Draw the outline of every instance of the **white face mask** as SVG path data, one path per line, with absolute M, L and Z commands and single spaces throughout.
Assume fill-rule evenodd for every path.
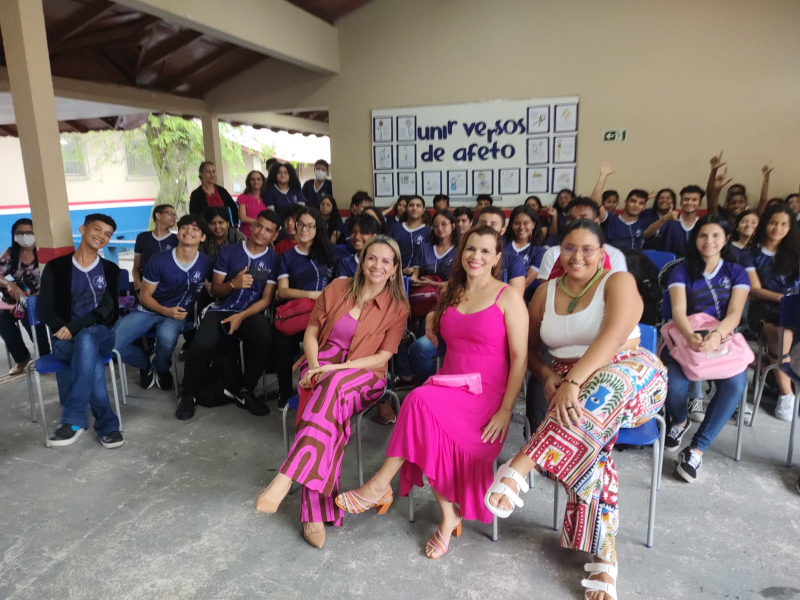
M 30 233 L 24 233 L 22 234 L 16 234 L 14 237 L 14 241 L 18 244 L 24 248 L 29 248 L 35 245 L 35 239 L 34 234 Z
M 327 175 L 325 171 L 320 169 L 317 169 L 314 171 L 315 175 L 315 179 L 318 181 L 323 181 L 326 179 Z

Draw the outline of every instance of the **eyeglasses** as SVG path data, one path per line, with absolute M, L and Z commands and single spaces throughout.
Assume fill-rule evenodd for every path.
M 315 230 L 316 226 L 316 223 L 309 223 L 307 224 L 300 221 L 297 221 L 295 225 L 296 229 L 299 230 L 309 230 L 307 231 Z
M 574 245 L 562 245 L 562 253 L 564 254 L 571 255 L 579 251 L 584 258 L 590 258 L 600 247 L 592 247 L 588 246 L 578 247 Z
M 173 212 L 165 212 L 161 214 L 163 214 L 169 217 L 177 217 L 177 213 Z

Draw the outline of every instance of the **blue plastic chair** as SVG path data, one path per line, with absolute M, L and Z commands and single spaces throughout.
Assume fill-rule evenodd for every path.
M 660 490 L 666 430 L 664 418 L 657 414 L 652 419 L 636 428 L 620 428 L 616 444 L 622 444 L 653 447 L 653 462 L 652 467 L 648 529 L 646 546 L 652 549 L 654 541 L 654 530 L 657 491 Z M 639 324 L 641 335 L 640 346 L 655 353 L 657 334 L 656 329 L 650 325 Z M 558 520 L 559 486 L 557 482 L 554 486 L 554 509 L 553 530 L 559 530 Z
M 653 250 L 644 250 L 643 253 L 660 271 L 665 265 L 672 261 L 676 260 L 676 255 L 672 253 L 668 252 Z
M 37 326 L 45 326 L 49 339 L 53 339 L 49 327 L 38 319 L 37 306 L 38 296 L 30 296 L 27 302 L 27 315 L 32 332 L 36 359 L 30 363 L 27 372 L 29 392 L 31 403 L 33 396 L 31 381 L 31 375 L 35 382 L 38 398 L 46 447 L 51 448 L 40 378 L 40 374 L 54 374 L 69 369 L 69 365 L 59 361 L 52 355 L 40 356 L 38 342 L 35 333 Z M 113 354 L 108 354 L 104 359 L 104 364 L 109 366 L 116 410 L 120 425 L 119 431 L 123 431 L 122 419 L 117 388 Z
M 760 375 L 758 374 L 766 344 L 763 332 L 759 332 L 758 354 L 756 363 L 757 367 L 755 380 L 756 384 L 754 395 L 754 409 L 750 424 L 751 428 L 753 426 L 763 393 L 766 377 L 769 371 L 778 368 L 790 378 L 794 384 L 800 383 L 800 377 L 791 370 L 789 363 L 783 361 L 788 360 L 788 354 L 783 356 L 781 362 L 768 365 Z M 794 333 L 792 346 L 797 345 L 800 331 L 800 294 L 783 295 L 779 306 L 780 348 L 783 348 L 785 330 L 790 329 Z M 791 467 L 793 456 L 794 438 L 798 413 L 798 406 L 796 401 L 791 426 L 787 462 L 787 466 Z M 797 397 L 797 386 L 793 384 L 793 391 Z

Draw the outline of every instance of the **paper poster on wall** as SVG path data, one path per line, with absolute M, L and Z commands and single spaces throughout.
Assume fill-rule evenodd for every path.
M 378 117 L 373 119 L 373 142 L 392 142 L 392 119 L 389 117 Z
M 549 161 L 549 149 L 550 137 L 535 137 L 527 139 L 527 157 L 526 164 L 547 164 Z
M 511 168 L 509 169 L 499 169 L 499 191 L 498 189 L 499 195 L 520 194 L 520 168 Z
M 527 134 L 548 133 L 550 130 L 550 121 L 549 117 L 550 111 L 550 106 L 536 106 L 527 108 Z
M 448 187 L 447 192 L 449 196 L 464 196 L 468 195 L 467 176 L 467 170 L 456 170 L 454 171 L 448 171 L 447 175 L 448 177 Z
M 426 196 L 434 196 L 442 193 L 442 175 L 441 171 L 422 171 L 423 195 Z
M 575 168 L 573 167 L 553 167 L 553 183 L 551 188 L 553 192 L 557 193 L 559 191 L 563 189 L 574 190 Z
M 398 195 L 413 195 L 417 194 L 417 181 L 416 172 L 398 172 Z
M 393 169 L 393 147 L 390 145 L 377 145 L 373 147 L 374 161 L 374 170 L 389 170 Z
M 554 120 L 555 118 L 555 132 L 573 132 L 577 130 L 577 104 L 557 104 L 555 107 Z
M 416 169 L 416 146 L 413 144 L 398 144 L 397 149 L 397 169 Z
M 527 168 L 527 180 L 526 193 L 531 194 L 539 194 L 548 192 L 549 172 L 549 168 L 546 167 Z
M 553 155 L 553 163 L 574 163 L 576 159 L 576 136 L 572 135 L 573 136 L 555 136 L 553 142 L 554 146 Z
M 394 178 L 392 173 L 375 173 L 375 197 L 394 197 Z
M 416 117 L 412 116 L 397 116 L 396 119 L 397 142 L 410 141 L 416 141 Z
M 506 209 L 523 203 L 529 186 L 541 195 L 542 204 L 552 204 L 554 167 L 570 168 L 574 182 L 577 163 L 578 113 L 580 105 L 578 96 L 562 96 L 440 105 L 375 108 L 371 112 L 373 131 L 373 173 L 392 172 L 395 195 L 414 188 L 429 204 L 436 193 L 444 193 L 451 197 L 453 207 L 470 205 L 478 194 L 498 195 L 498 205 Z M 393 177 L 400 173 L 415 173 L 414 179 Z M 391 146 L 390 155 L 380 147 Z
M 493 194 L 493 170 L 481 169 L 472 171 L 472 187 L 473 195 L 486 194 Z

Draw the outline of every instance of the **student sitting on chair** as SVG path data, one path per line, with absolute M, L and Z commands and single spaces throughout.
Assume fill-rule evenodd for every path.
M 411 196 L 408 201 L 405 221 L 401 223 L 396 223 L 389 232 L 390 236 L 397 242 L 401 252 L 404 275 L 412 275 L 414 267 L 419 267 L 416 263 L 420 246 L 429 239 L 431 229 L 423 222 L 423 215 L 425 211 L 425 200 L 419 196 Z
M 173 351 L 180 336 L 187 327 L 187 318 L 205 283 L 211 276 L 213 260 L 199 251 L 199 244 L 207 238 L 207 228 L 203 219 L 194 215 L 185 215 L 178 223 L 178 244 L 176 248 L 159 253 L 152 257 L 145 268 L 137 309 L 118 321 L 114 327 L 116 338 L 115 346 L 124 362 L 138 368 L 140 372 L 140 386 L 147 390 L 155 384 L 162 390 L 172 389 L 173 379 L 170 371 Z M 155 332 L 155 347 L 152 363 L 146 351 L 133 344 L 151 331 Z
M 52 260 L 46 264 L 42 274 L 39 304 L 39 314 L 42 322 L 48 326 L 53 334 L 52 355 L 70 367 L 56 374 L 62 414 L 59 424 L 51 438 L 52 446 L 66 446 L 75 442 L 88 425 L 87 405 L 95 419 L 94 428 L 104 448 L 116 448 L 123 444 L 118 417 L 111 408 L 106 386 L 104 358 L 110 354 L 114 346 L 114 333 L 111 328 L 118 317 L 119 266 L 100 257 L 97 253 L 108 244 L 117 226 L 112 218 L 101 214 L 89 214 L 80 228 L 81 241 L 77 251 Z
M 139 291 L 142 285 L 142 275 L 147 264 L 151 257 L 157 253 L 175 248 L 178 244 L 178 237 L 170 230 L 175 226 L 177 214 L 173 206 L 166 204 L 155 206 L 152 212 L 152 217 L 155 224 L 153 231 L 146 231 L 137 235 L 134 250 L 134 259 L 132 273 L 134 290 Z
M 251 237 L 244 243 L 223 246 L 218 252 L 210 293 L 218 301 L 209 307 L 187 353 L 183 382 L 183 391 L 176 410 L 176 418 L 183 421 L 192 418 L 195 412 L 195 398 L 204 374 L 211 363 L 215 348 L 224 336 L 237 334 L 245 344 L 244 369 L 241 388 L 235 396 L 237 406 L 259 417 L 269 413 L 268 407 L 255 398 L 254 389 L 265 368 L 272 335 L 272 327 L 264 313 L 272 301 L 277 283 L 277 269 L 279 260 L 275 252 L 269 247 L 276 236 L 281 220 L 276 212 L 268 210 L 261 213 L 253 224 Z
M 354 277 L 357 271 L 359 262 L 359 256 L 361 251 L 369 240 L 379 233 L 379 224 L 374 218 L 369 215 L 360 215 L 353 220 L 351 224 L 349 240 L 354 250 L 353 254 L 348 254 L 338 260 L 336 264 L 335 273 L 337 278 L 343 278 Z

